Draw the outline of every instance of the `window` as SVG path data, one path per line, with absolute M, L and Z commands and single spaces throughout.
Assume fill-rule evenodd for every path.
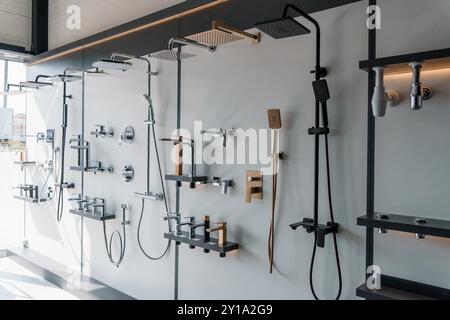
M 25 204 L 21 201 L 13 198 L 16 191 L 11 188 L 25 182 L 25 174 L 18 165 L 13 162 L 20 160 L 20 152 L 24 150 L 25 144 L 26 94 L 19 94 L 18 87 L 10 86 L 10 92 L 8 92 L 8 85 L 17 85 L 26 79 L 26 68 L 23 64 L 14 62 L 6 62 L 0 59 L 0 89 L 3 93 L 0 97 L 0 208 L 0 219 L 2 222 L 0 225 L 0 250 L 13 246 L 17 246 L 23 238 Z

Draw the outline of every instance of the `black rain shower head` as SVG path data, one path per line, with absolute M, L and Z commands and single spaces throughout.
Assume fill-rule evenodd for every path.
M 275 39 L 280 39 L 302 35 L 311 33 L 311 31 L 291 17 L 285 17 L 277 19 L 259 23 L 256 24 L 255 27 Z

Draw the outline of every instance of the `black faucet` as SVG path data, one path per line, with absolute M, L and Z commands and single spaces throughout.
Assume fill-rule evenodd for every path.
M 191 227 L 192 231 L 193 229 L 195 234 L 195 229 L 199 227 L 203 227 L 204 229 L 204 234 L 203 239 L 205 243 L 206 243 L 210 241 L 210 230 L 209 232 L 210 226 L 210 216 L 204 216 L 203 219 L 203 223 L 199 224 L 196 224 Z M 204 248 L 204 252 L 207 253 L 211 250 Z

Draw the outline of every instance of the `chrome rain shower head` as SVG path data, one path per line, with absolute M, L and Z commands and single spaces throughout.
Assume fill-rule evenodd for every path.
M 56 75 L 49 78 L 49 81 L 54 82 L 73 82 L 82 80 L 83 77 L 81 76 L 70 74 L 58 74 L 60 75 Z
M 180 52 L 172 50 L 164 50 L 162 51 L 150 54 L 149 57 L 156 59 L 170 61 L 175 61 L 182 60 L 194 57 L 197 55 L 189 53 L 184 52 Z
M 92 64 L 92 67 L 98 69 L 104 69 L 117 70 L 126 71 L 131 65 L 132 67 L 132 63 L 124 61 L 120 61 L 111 59 L 100 59 Z
M 280 39 L 302 35 L 311 33 L 311 31 L 291 17 L 284 17 L 282 18 L 276 19 L 255 24 L 255 27 L 270 36 L 275 39 Z
M 22 88 L 37 89 L 44 87 L 52 86 L 52 83 L 43 82 L 35 81 L 27 81 L 23 82 L 20 82 L 20 85 Z
M 37 75 L 34 81 L 30 81 L 20 82 L 20 89 L 24 88 L 33 89 L 38 89 L 44 87 L 52 86 L 52 83 L 43 81 L 40 81 L 41 78 L 47 79 L 51 78 L 49 76 L 45 75 Z
M 408 65 L 411 65 L 413 75 L 410 93 L 411 105 L 411 110 L 419 110 L 422 108 L 424 100 L 429 100 L 432 96 L 432 92 L 431 88 L 427 87 L 423 87 L 420 80 L 422 67 L 423 63 L 421 62 L 414 62 Z
M 212 46 L 205 44 L 200 43 L 196 41 L 184 38 L 171 38 L 168 45 L 168 50 L 164 50 L 162 51 L 150 54 L 149 57 L 162 60 L 171 61 L 177 61 L 186 59 L 191 58 L 196 56 L 195 54 L 184 52 L 179 52 L 174 49 L 176 45 L 189 45 L 201 48 L 206 49 L 210 52 L 214 52 L 216 50 L 216 46 Z
M 400 96 L 397 92 L 393 91 L 386 91 L 384 84 L 384 75 L 385 67 L 374 67 L 373 69 L 376 73 L 376 82 L 372 99 L 372 109 L 374 117 L 383 117 L 385 116 L 388 103 L 392 106 L 396 106 L 400 101 Z

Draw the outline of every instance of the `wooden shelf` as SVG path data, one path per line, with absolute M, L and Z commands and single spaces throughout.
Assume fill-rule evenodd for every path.
M 204 237 L 197 234 L 195 239 L 190 239 L 188 232 L 184 232 L 183 231 L 181 235 L 177 235 L 173 232 L 169 233 L 165 233 L 164 236 L 165 238 L 176 241 L 178 243 L 184 243 L 189 245 L 192 249 L 196 247 L 200 247 L 207 250 L 204 252 L 212 251 L 220 253 L 220 257 L 225 257 L 228 252 L 236 250 L 239 248 L 239 244 L 233 242 L 227 241 L 224 247 L 218 246 L 218 240 L 212 237 L 209 242 L 204 242 Z
M 84 212 L 80 210 L 72 209 L 69 212 L 72 214 L 85 217 L 91 219 L 99 221 L 103 221 L 115 219 L 115 215 L 111 214 L 105 214 L 104 216 L 96 215 L 92 215 L 94 214 Z
M 423 70 L 433 70 L 446 68 L 450 68 L 450 48 L 408 54 L 375 59 L 371 60 L 359 61 L 359 69 L 369 72 L 374 67 L 378 67 L 382 66 L 386 67 L 385 74 L 389 75 L 390 74 L 406 73 L 412 71 L 408 64 L 412 62 L 420 61 L 424 62 L 423 66 Z
M 363 284 L 356 289 L 356 296 L 369 300 L 450 300 L 450 290 L 429 285 L 393 277 L 384 275 L 381 275 L 381 289 L 368 289 L 365 283 Z
M 378 228 L 403 232 L 433 236 L 437 237 L 450 238 L 450 221 L 434 219 L 426 219 L 428 223 L 420 224 L 415 222 L 415 216 L 411 216 L 392 214 L 386 214 L 390 217 L 386 219 L 381 218 L 379 213 L 376 213 L 372 216 L 367 215 L 358 217 L 357 222 L 358 225 L 368 227 Z
M 32 203 L 40 203 L 47 202 L 47 199 L 40 199 L 40 200 L 23 196 L 14 195 L 13 198 L 24 201 Z

